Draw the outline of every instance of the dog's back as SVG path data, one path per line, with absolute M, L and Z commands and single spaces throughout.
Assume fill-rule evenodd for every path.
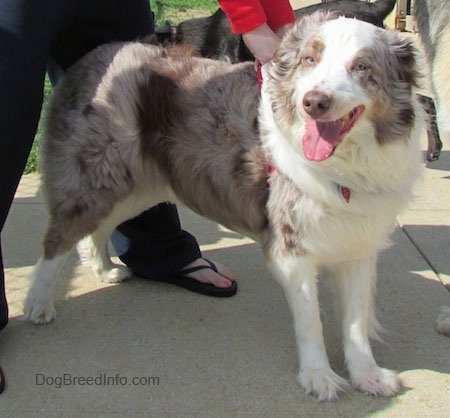
M 97 208 L 98 218 L 104 216 L 116 200 L 126 198 L 135 188 L 150 187 L 156 183 L 169 183 L 181 200 L 194 207 L 196 211 L 205 216 L 218 216 L 221 223 L 244 232 L 257 230 L 265 226 L 264 204 L 267 194 L 265 165 L 257 138 L 257 107 L 259 92 L 253 66 L 249 63 L 231 64 L 191 56 L 178 46 L 167 48 L 138 43 L 103 45 L 79 62 L 70 70 L 56 91 L 48 109 L 46 133 L 42 141 L 42 165 L 44 192 L 51 213 L 64 211 L 64 207 L 76 204 L 79 217 L 93 207 Z M 184 187 L 168 175 L 168 171 L 175 171 L 183 178 L 194 176 Z M 228 171 L 226 177 L 219 170 L 225 163 L 239 168 L 240 176 Z M 237 189 L 248 198 L 245 203 L 230 197 Z M 197 197 L 207 191 L 216 198 L 195 199 L 198 203 L 191 202 L 193 196 Z M 88 225 L 97 221 L 91 212 L 87 220 L 79 221 Z M 94 193 L 106 193 L 100 203 Z M 204 160 L 212 162 L 205 169 Z M 171 141 L 183 137 L 183 141 Z M 170 197 L 163 195 L 163 201 Z

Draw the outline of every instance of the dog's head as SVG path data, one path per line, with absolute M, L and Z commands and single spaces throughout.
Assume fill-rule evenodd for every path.
M 410 41 L 396 34 L 358 20 L 321 14 L 316 14 L 298 21 L 283 40 L 272 62 L 265 66 L 263 93 L 269 95 L 275 122 L 296 149 L 301 143 L 304 155 L 308 160 L 322 161 L 332 156 L 339 144 L 352 136 L 352 132 L 363 125 L 372 129 L 377 143 L 381 146 L 387 142 L 408 137 L 415 117 L 412 96 L 412 88 L 416 83 L 415 49 Z

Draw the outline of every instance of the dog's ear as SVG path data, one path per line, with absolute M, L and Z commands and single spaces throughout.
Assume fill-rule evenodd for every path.
M 328 20 L 336 19 L 339 15 L 334 12 L 330 11 L 324 11 L 320 10 L 310 14 L 301 15 L 297 19 L 294 25 L 294 28 L 297 32 L 297 36 L 303 37 L 305 33 L 311 33 L 318 26 L 323 24 Z
M 419 74 L 416 61 L 417 51 L 413 43 L 413 41 L 405 37 L 399 36 L 398 34 L 391 31 L 386 31 L 386 35 L 388 39 L 389 49 L 396 61 L 396 65 L 394 65 L 394 69 L 398 77 L 398 81 L 405 82 L 412 86 L 418 86 L 418 82 Z
M 377 138 L 379 142 L 383 143 L 389 138 L 408 137 L 416 116 L 412 98 L 414 93 L 413 88 L 417 86 L 418 80 L 418 72 L 416 64 L 416 50 L 412 41 L 394 32 L 383 29 L 378 29 L 374 47 L 374 61 L 377 61 L 377 74 L 379 71 L 379 85 L 384 91 L 385 102 L 383 106 L 378 106 L 379 115 L 385 114 L 376 125 L 377 129 Z
M 318 28 L 328 20 L 330 19 L 330 14 L 323 12 L 317 12 L 310 15 L 304 15 L 298 18 L 290 30 L 286 34 L 284 37 L 284 41 L 297 43 L 301 42 L 304 39 L 317 31 Z
M 305 43 L 307 39 L 312 39 L 315 34 L 319 32 L 322 25 L 328 20 L 334 18 L 333 13 L 317 12 L 310 15 L 300 16 L 291 29 L 287 31 L 282 40 L 279 47 L 275 53 L 273 60 L 272 60 L 278 72 L 278 76 L 282 76 L 286 74 L 294 68 L 295 68 L 295 64 L 298 60 Z

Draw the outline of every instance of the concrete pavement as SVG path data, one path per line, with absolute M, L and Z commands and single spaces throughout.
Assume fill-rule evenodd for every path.
M 296 382 L 297 364 L 295 343 L 290 315 L 281 290 L 268 273 L 257 245 L 250 240 L 203 219 L 186 210 L 181 210 L 182 224 L 198 237 L 205 255 L 232 268 L 239 282 L 239 293 L 231 299 L 220 300 L 194 294 L 172 286 L 136 278 L 119 285 L 102 284 L 96 280 L 88 267 L 80 265 L 75 252 L 69 260 L 57 285 L 56 306 L 58 313 L 56 321 L 46 326 L 36 326 L 22 320 L 22 306 L 27 288 L 27 277 L 40 253 L 40 242 L 46 227 L 47 217 L 38 189 L 39 175 L 27 175 L 23 177 L 3 235 L 3 243 L 11 321 L 1 334 L 0 360 L 7 376 L 7 389 L 0 399 L 0 416 L 5 417 L 46 416 L 143 416 L 162 417 L 201 416 L 244 417 L 248 416 L 313 417 L 411 416 L 448 417 L 450 401 L 450 339 L 435 332 L 435 319 L 440 305 L 450 305 L 450 295 L 443 283 L 450 284 L 450 148 L 447 143 L 439 161 L 429 164 L 422 181 L 418 186 L 416 202 L 399 217 L 399 226 L 393 235 L 393 246 L 381 254 L 379 262 L 379 280 L 377 304 L 380 322 L 387 330 L 383 337 L 386 344 L 374 343 L 374 353 L 380 365 L 398 370 L 406 388 L 400 395 L 392 399 L 368 397 L 351 390 L 337 403 L 321 403 L 302 394 Z M 321 289 L 327 343 L 331 364 L 338 373 L 345 375 L 340 339 L 332 307 L 332 298 L 324 284 Z

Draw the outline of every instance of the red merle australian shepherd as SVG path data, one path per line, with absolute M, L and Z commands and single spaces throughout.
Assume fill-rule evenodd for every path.
M 42 164 L 43 191 L 50 217 L 42 258 L 38 262 L 25 306 L 25 316 L 35 323 L 49 323 L 54 317 L 53 297 L 57 272 L 70 250 L 83 238 L 90 240 L 93 269 L 100 279 L 117 283 L 133 275 L 127 267 L 111 264 L 106 242 L 117 225 L 162 201 L 183 204 L 200 214 L 259 241 L 271 272 L 283 288 L 293 315 L 300 360 L 299 380 L 305 391 L 323 400 L 335 400 L 348 383 L 331 369 L 324 344 L 316 279 L 324 268 L 334 277 L 341 308 L 344 353 L 352 387 L 371 395 L 392 396 L 402 388 L 396 373 L 376 365 L 368 338 L 376 336 L 378 325 L 373 312 L 377 254 L 385 245 L 398 213 L 407 203 L 421 164 L 419 138 L 422 128 L 420 109 L 413 93 L 416 75 L 413 44 L 396 34 L 357 20 L 345 18 L 331 19 L 322 14 L 304 18 L 285 36 L 273 60 L 264 66 L 262 89 L 257 84 L 253 63 L 231 64 L 186 55 L 182 50 L 137 43 L 110 44 L 95 50 L 70 69 L 54 95 L 47 117 Z

